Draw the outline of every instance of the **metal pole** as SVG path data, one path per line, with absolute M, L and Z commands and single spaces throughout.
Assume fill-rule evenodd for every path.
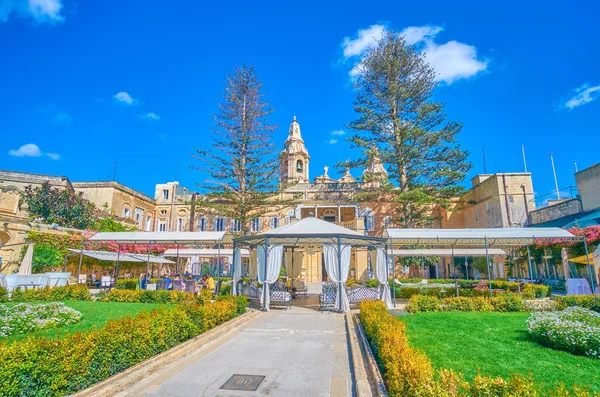
M 269 245 L 270 239 L 267 237 L 265 240 L 265 253 L 264 274 L 264 281 L 262 289 L 263 295 L 263 302 L 262 300 L 263 307 L 263 311 L 268 311 L 268 309 L 265 304 L 266 302 L 269 287 L 267 279 L 267 268 L 269 249 Z M 258 254 L 257 257 L 258 259 Z
M 236 266 L 235 262 L 236 252 L 236 242 L 234 241 L 232 246 L 233 254 L 233 260 L 231 265 L 232 281 L 232 286 L 230 290 L 232 296 L 233 295 L 238 295 L 237 289 L 236 280 L 234 280 L 235 266 Z M 239 266 L 241 267 L 241 254 L 240 257 L 240 262 Z
M 589 252 L 587 243 L 585 235 L 584 234 L 583 239 L 585 250 L 586 259 L 590 278 L 591 288 L 592 294 L 594 294 L 595 293 L 594 284 L 595 275 L 593 270 L 592 269 L 589 258 Z
M 389 261 L 387 255 L 387 254 L 385 255 L 386 271 L 386 282 L 389 289 Z M 387 253 L 387 244 L 383 252 L 386 253 Z M 382 297 L 383 295 L 383 290 L 382 292 Z M 376 249 L 378 249 L 377 247 Z M 376 265 L 377 267 L 377 264 Z
M 78 269 L 77 278 L 79 281 L 79 278 L 81 270 L 83 254 L 84 246 L 85 239 L 82 239 L 82 243 L 81 250 L 79 256 L 79 260 Z
M 218 250 L 217 267 L 217 277 L 220 277 L 221 273 L 220 274 L 221 256 L 221 243 L 219 240 L 218 245 Z
M 459 297 L 459 293 L 458 278 L 456 270 L 455 258 L 454 251 L 454 245 L 451 246 L 452 261 L 454 272 L 455 282 L 456 296 Z
M 526 174 L 528 172 L 527 169 L 526 157 L 525 154 L 524 145 L 522 145 L 522 153 L 524 164 L 524 170 Z
M 489 285 L 489 289 L 490 297 L 492 297 L 492 287 L 491 272 L 489 255 L 488 248 L 487 238 L 488 237 L 484 236 L 485 249 L 486 255 L 486 260 L 488 271 Z
M 528 266 L 532 289 L 533 294 L 533 298 L 535 298 L 535 290 L 533 276 L 533 272 L 530 255 L 530 250 L 528 245 L 527 248 L 527 254 Z
M 118 244 L 117 257 L 115 272 L 114 277 L 115 275 L 115 288 L 116 286 L 116 285 L 118 277 L 119 266 L 120 256 L 120 244 Z
M 393 240 L 390 236 L 390 245 L 392 256 L 391 254 L 392 260 L 392 273 L 393 278 L 392 285 L 392 291 L 393 297 L 394 307 L 396 307 L 396 303 L 395 284 L 395 259 L 393 247 Z
M 339 311 L 343 313 L 342 305 L 343 299 L 342 301 L 342 296 L 343 284 L 341 280 L 342 280 L 341 254 L 341 237 L 338 236 L 337 240 L 338 246 L 338 300 L 340 304 L 340 308 Z
M 146 288 L 144 289 L 147 289 L 147 286 L 149 282 L 150 278 L 148 274 L 149 269 L 150 253 L 150 241 L 147 245 L 147 259 L 145 275 L 144 276 L 146 280 L 145 286 Z
M 176 260 L 176 266 L 175 273 L 178 274 L 179 272 L 179 244 L 177 244 L 176 247 L 177 251 Z
M 292 247 L 291 252 L 291 265 L 292 273 L 294 273 L 294 247 Z M 291 281 L 291 285 L 293 288 L 294 284 L 294 280 L 292 276 Z M 290 276 L 286 274 L 289 278 Z
M 550 157 L 552 165 L 553 172 L 555 184 L 557 199 L 560 200 L 560 196 L 558 184 L 557 179 L 554 162 L 552 153 L 550 153 Z

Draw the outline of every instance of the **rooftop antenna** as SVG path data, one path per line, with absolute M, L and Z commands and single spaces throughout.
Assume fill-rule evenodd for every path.
M 117 156 L 118 152 L 116 150 L 115 155 L 115 157 L 113 171 L 113 181 L 117 181 Z
M 553 157 L 552 153 L 550 151 L 550 156 L 552 167 L 554 178 L 555 186 L 556 190 L 557 200 L 560 200 L 560 194 L 558 186 L 557 178 L 555 168 Z
M 524 145 L 522 145 L 522 154 L 523 158 L 524 166 L 525 173 L 529 172 L 527 170 L 526 156 L 525 155 Z
M 482 154 L 483 160 L 484 174 L 488 174 L 487 173 L 486 159 L 485 156 L 484 148 L 482 145 Z
M 577 163 L 576 162 L 574 163 L 575 169 L 575 173 L 579 172 L 578 171 Z

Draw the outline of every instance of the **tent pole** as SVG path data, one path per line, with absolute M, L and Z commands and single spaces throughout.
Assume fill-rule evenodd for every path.
M 535 300 L 535 290 L 533 277 L 533 273 L 531 261 L 530 252 L 529 246 L 527 246 L 527 253 L 528 267 L 532 289 L 533 297 Z
M 339 312 L 343 312 L 342 305 L 342 291 L 343 287 L 342 283 L 341 264 L 341 237 L 338 236 L 337 240 L 338 250 L 338 300 L 340 304 Z
M 395 283 L 395 258 L 393 248 L 393 240 L 390 236 L 390 243 L 392 262 L 392 270 L 393 276 L 392 289 L 393 297 L 394 307 L 396 307 L 396 302 Z
M 146 278 L 145 286 L 146 288 L 144 289 L 147 289 L 148 281 L 149 283 L 150 278 L 148 274 L 149 269 L 150 251 L 150 241 L 147 245 L 147 259 L 145 275 L 144 277 Z
M 220 277 L 221 273 L 220 271 L 221 259 L 221 243 L 219 240 L 218 245 L 218 249 L 217 266 L 217 277 Z
M 117 258 L 115 272 L 114 276 L 115 278 L 115 288 L 117 283 L 118 277 L 119 266 L 120 256 L 120 244 L 118 244 Z
M 458 278 L 456 270 L 455 258 L 454 251 L 454 245 L 451 246 L 452 261 L 454 274 L 455 282 L 456 296 L 459 297 L 459 293 Z
M 179 272 L 179 244 L 176 245 L 177 251 L 176 264 L 175 273 L 178 274 Z
M 236 264 L 235 265 L 236 249 L 236 242 L 234 241 L 232 245 L 233 255 L 232 259 L 233 258 L 231 266 L 232 280 L 232 286 L 230 290 L 231 295 L 238 295 L 237 289 L 236 282 L 233 278 L 233 276 L 235 272 L 235 268 Z M 239 266 L 241 267 L 241 254 L 240 257 L 240 262 Z
M 486 253 L 486 260 L 488 272 L 489 284 L 489 289 L 490 297 L 492 297 L 492 284 L 491 269 L 489 256 L 488 247 L 487 238 L 488 237 L 484 236 L 485 249 Z
M 593 270 L 592 269 L 589 258 L 589 251 L 586 239 L 586 237 L 584 234 L 583 239 L 584 245 L 587 264 L 589 276 L 590 277 L 591 289 L 593 295 L 595 290 L 594 286 L 594 283 L 595 275 Z
M 80 252 L 79 256 L 79 260 L 77 276 L 78 281 L 79 283 L 79 278 L 81 271 L 82 262 L 83 254 L 85 239 L 82 239 L 82 243 Z
M 269 287 L 268 285 L 267 278 L 267 268 L 269 249 L 269 243 L 270 239 L 267 237 L 265 240 L 265 253 L 264 274 L 264 281 L 262 289 L 263 297 L 263 301 L 262 303 L 263 307 L 263 311 L 268 311 L 268 308 L 266 306 L 266 302 L 268 291 L 267 291 Z M 257 257 L 258 259 L 258 254 Z
M 292 274 L 294 274 L 294 246 L 292 246 L 291 253 L 291 266 Z M 294 284 L 294 279 L 295 278 L 291 277 L 291 285 L 293 288 Z M 286 274 L 289 278 L 290 276 Z

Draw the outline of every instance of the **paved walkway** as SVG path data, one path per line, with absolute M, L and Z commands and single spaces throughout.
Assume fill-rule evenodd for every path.
M 118 395 L 123 396 L 263 396 L 343 397 L 353 396 L 352 380 L 345 322 L 342 315 L 327 312 L 323 313 L 302 307 L 294 307 L 285 311 L 275 310 L 262 314 L 252 321 L 170 365 L 129 389 Z M 234 374 L 266 376 L 256 391 L 235 391 L 219 389 Z

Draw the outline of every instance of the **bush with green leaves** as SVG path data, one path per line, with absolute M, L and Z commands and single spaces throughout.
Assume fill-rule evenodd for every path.
M 38 304 L 22 303 L 12 306 L 0 305 L 0 337 L 3 337 L 16 334 L 26 333 L 43 329 L 48 329 L 76 323 L 82 318 L 82 314 L 74 309 L 69 307 L 62 303 L 56 302 Z
M 556 298 L 558 307 L 560 309 L 564 309 L 568 307 L 575 306 L 586 308 L 600 313 L 600 296 L 594 295 L 572 295 L 568 296 L 560 296 Z
M 28 302 L 39 301 L 52 302 L 70 300 L 88 301 L 92 299 L 92 295 L 85 286 L 77 285 L 50 288 L 47 286 L 41 289 L 31 289 L 23 290 L 18 288 L 11 291 L 10 297 L 10 301 L 17 302 Z
M 559 350 L 564 350 L 579 355 L 584 355 L 595 358 L 600 359 L 600 314 L 588 309 L 577 307 L 569 307 L 559 312 L 543 312 L 533 313 L 527 321 L 529 335 L 538 342 L 546 346 Z
M 47 245 L 34 245 L 33 252 L 32 267 L 33 273 L 41 273 L 50 269 L 51 270 L 60 267 L 63 263 L 63 258 L 60 252 L 57 248 Z
M 459 311 L 466 311 L 487 312 L 491 311 L 502 312 L 516 312 L 524 310 L 523 300 L 518 295 L 510 293 L 490 297 L 453 297 L 440 299 L 434 296 L 420 295 L 416 295 L 411 298 L 406 308 L 409 313 Z

